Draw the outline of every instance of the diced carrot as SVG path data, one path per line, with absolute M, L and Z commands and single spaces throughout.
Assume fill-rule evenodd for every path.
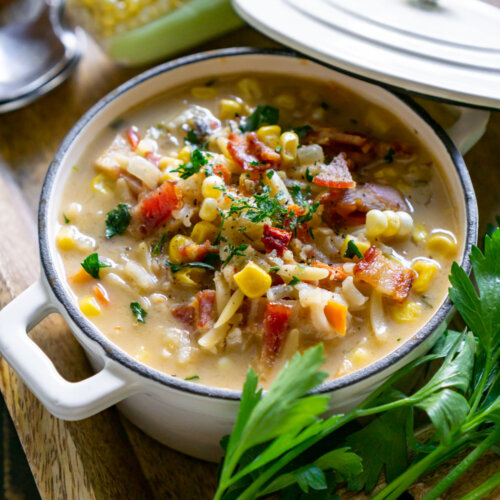
M 329 301 L 324 308 L 324 312 L 327 319 L 335 328 L 339 334 L 344 336 L 346 332 L 347 320 L 347 306 L 333 301 Z
M 92 293 L 97 300 L 102 303 L 106 305 L 110 303 L 110 300 L 107 291 L 104 286 L 99 283 L 93 287 L 92 292 Z
M 88 282 L 92 280 L 93 280 L 92 276 L 86 272 L 83 268 L 81 268 L 70 278 L 74 283 L 78 283 L 80 284 Z
M 131 127 L 126 130 L 126 135 L 129 143 L 132 149 L 135 150 L 140 142 L 140 138 L 138 134 L 137 129 L 136 127 Z
M 323 262 L 319 261 L 315 261 L 311 263 L 313 267 L 319 267 L 324 268 L 329 270 L 329 275 L 328 277 L 336 281 L 342 281 L 348 277 L 348 274 L 341 263 L 329 265 Z

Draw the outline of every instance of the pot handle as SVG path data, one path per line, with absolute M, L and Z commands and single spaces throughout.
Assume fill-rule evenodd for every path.
M 484 133 L 490 116 L 488 111 L 477 109 L 452 105 L 445 105 L 449 108 L 456 114 L 458 114 L 458 119 L 452 126 L 446 129 L 446 131 L 461 153 L 465 154 L 477 143 Z
M 41 279 L 39 279 L 0 311 L 0 353 L 51 414 L 65 420 L 79 420 L 93 415 L 113 405 L 136 392 L 138 388 L 127 376 L 125 369 L 111 359 L 106 359 L 103 369 L 93 376 L 78 382 L 69 382 L 60 375 L 49 358 L 26 333 L 49 314 L 57 311 Z

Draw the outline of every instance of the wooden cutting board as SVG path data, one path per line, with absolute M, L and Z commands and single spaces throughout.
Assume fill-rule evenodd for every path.
M 29 391 L 4 361 L 0 359 L 0 387 L 20 438 L 41 495 L 45 499 L 126 499 L 130 498 L 193 499 L 209 499 L 215 487 L 215 466 L 190 458 L 166 448 L 145 435 L 124 419 L 113 408 L 80 422 L 63 422 L 52 417 Z M 87 51 L 75 74 L 62 86 L 24 109 L 0 116 L 0 309 L 38 278 L 39 269 L 35 222 L 38 199 L 42 181 L 51 158 L 65 135 L 78 118 L 103 95 L 140 71 L 120 68 L 109 61 L 91 41 Z M 485 136 L 468 156 L 467 160 L 478 195 L 482 228 L 500 212 L 500 153 L 500 113 L 495 113 Z M 60 317 L 52 315 L 34 329 L 31 335 L 53 361 L 62 375 L 72 381 L 88 377 L 91 371 L 83 352 Z M 484 458 L 445 498 L 457 498 L 500 468 L 500 459 L 490 456 Z M 251 29 L 246 28 L 201 48 L 205 49 L 235 45 L 269 46 L 274 44 Z M 444 470 L 438 470 L 412 490 L 416 499 L 443 476 Z M 489 498 L 499 498 L 500 491 L 492 494 Z

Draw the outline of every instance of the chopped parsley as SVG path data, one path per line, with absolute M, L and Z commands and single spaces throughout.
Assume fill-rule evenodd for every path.
M 64 223 L 66 224 L 70 223 L 70 219 L 67 217 L 65 213 L 61 214 L 63 215 Z
M 293 275 L 291 281 L 287 284 L 293 286 L 297 284 L 301 281 L 297 276 Z
M 289 188 L 289 191 L 296 203 L 301 206 L 307 204 L 307 197 L 309 194 L 309 188 L 303 191 L 299 185 L 295 184 Z
M 222 263 L 222 267 L 225 267 L 231 260 L 234 256 L 245 256 L 244 251 L 248 248 L 248 244 L 242 244 L 238 246 L 235 246 L 228 242 L 228 248 L 229 252 L 228 256 Z
M 264 165 L 267 163 L 264 161 L 258 160 L 256 161 L 252 161 L 248 163 L 249 165 L 254 166 Z
M 305 175 L 305 179 L 309 182 L 313 182 L 314 176 L 310 173 L 309 166 L 306 170 Z
M 188 381 L 195 381 L 200 379 L 201 378 L 197 375 L 194 375 L 187 377 L 183 380 Z
M 268 270 L 269 273 L 274 274 L 272 273 L 277 273 L 279 271 L 280 267 L 278 266 L 273 266 L 268 269 Z
M 160 239 L 153 248 L 151 254 L 154 256 L 158 256 L 162 251 L 167 235 L 165 232 L 161 237 Z
M 102 267 L 103 268 L 109 267 L 111 266 L 99 260 L 99 257 L 97 253 L 92 253 L 86 258 L 84 260 L 81 265 L 86 272 L 91 276 L 96 279 L 100 279 L 99 272 Z
M 344 258 L 353 259 L 354 257 L 363 258 L 363 256 L 361 252 L 354 241 L 352 239 L 348 241 L 347 245 L 346 250 L 343 256 Z
M 384 159 L 387 163 L 391 163 L 393 162 L 393 158 L 395 153 L 395 150 L 391 147 L 384 157 Z
M 195 145 L 199 145 L 200 143 L 200 139 L 199 137 L 194 130 L 191 129 L 187 131 L 186 139 L 185 137 L 184 142 L 187 143 L 185 142 Z
M 147 313 L 141 306 L 138 302 L 131 302 L 130 304 L 130 308 L 132 312 L 132 313 L 139 323 L 145 323 Z
M 260 126 L 265 125 L 276 125 L 279 121 L 279 109 L 275 107 L 264 105 L 258 105 L 252 114 L 241 121 L 239 126 L 241 131 L 244 132 L 257 130 Z
M 309 132 L 313 130 L 313 129 L 311 126 L 307 125 L 303 126 L 302 126 L 294 128 L 293 130 L 297 135 L 299 138 L 300 139 L 304 138 Z
M 198 149 L 195 149 L 191 154 L 191 160 L 185 164 L 181 165 L 176 169 L 172 170 L 174 172 L 179 172 L 181 179 L 187 179 L 201 170 L 201 168 L 207 165 L 208 161 L 205 154 Z
M 279 153 L 281 152 L 282 148 L 282 146 L 277 146 L 275 149 L 276 152 Z
M 108 212 L 106 222 L 106 238 L 110 239 L 114 236 L 123 234 L 127 228 L 131 220 L 131 215 L 129 211 L 128 205 L 120 203 L 116 208 Z
M 174 274 L 185 268 L 203 268 L 212 271 L 216 271 L 215 267 L 209 263 L 203 262 L 193 262 L 177 264 L 166 261 L 165 263 L 167 267 L 169 267 Z
M 274 175 L 274 170 L 270 170 L 266 173 L 266 177 L 269 179 L 271 179 Z

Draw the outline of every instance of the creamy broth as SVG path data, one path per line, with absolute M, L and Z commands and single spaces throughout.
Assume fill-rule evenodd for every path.
M 61 200 L 57 241 L 67 280 L 83 313 L 117 346 L 147 365 L 171 375 L 205 385 L 240 389 L 250 364 L 255 368 L 267 386 L 292 353 L 323 341 L 327 358 L 324 367 L 332 379 L 359 369 L 388 354 L 415 333 L 430 318 L 446 296 L 451 263 L 460 253 L 463 240 L 455 206 L 447 193 L 441 167 L 422 146 L 417 135 L 388 113 L 341 88 L 312 81 L 260 75 L 195 83 L 141 105 L 100 131 L 91 147 L 76 161 Z

